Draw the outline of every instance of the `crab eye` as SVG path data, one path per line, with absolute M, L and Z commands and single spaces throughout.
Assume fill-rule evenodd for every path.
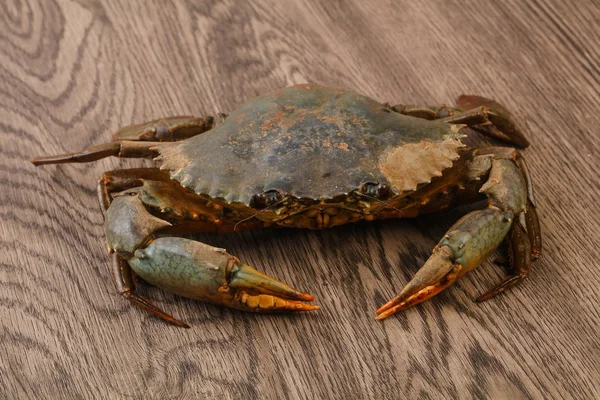
M 283 194 L 277 190 L 270 190 L 265 192 L 260 193 L 253 196 L 250 203 L 251 207 L 258 209 L 263 209 L 279 202 L 283 199 Z
M 364 194 L 371 197 L 378 198 L 382 198 L 386 197 L 389 193 L 389 188 L 386 184 L 382 184 L 373 182 L 368 182 L 363 184 L 360 190 Z

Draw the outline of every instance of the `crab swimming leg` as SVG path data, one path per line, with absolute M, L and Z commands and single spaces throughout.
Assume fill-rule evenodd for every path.
M 457 100 L 458 107 L 465 110 L 481 107 L 487 108 L 487 112 L 488 122 L 478 125 L 468 126 L 472 129 L 482 134 L 513 144 L 522 148 L 528 147 L 529 143 L 525 136 L 518 127 L 514 120 L 511 113 L 503 106 L 494 100 L 479 96 L 471 95 L 461 95 Z
M 491 165 L 488 178 L 480 191 L 488 197 L 488 208 L 474 211 L 466 215 L 453 225 L 434 249 L 432 255 L 411 280 L 404 287 L 399 294 L 377 310 L 377 319 L 382 319 L 402 310 L 431 298 L 449 286 L 462 276 L 480 265 L 500 244 L 510 231 L 510 256 L 512 268 L 511 276 L 487 293 L 480 297 L 480 301 L 486 300 L 519 282 L 527 275 L 533 254 L 530 237 L 539 237 L 539 226 L 532 201 L 528 193 L 528 183 L 522 171 L 513 160 L 492 155 L 480 155 L 477 165 Z M 519 216 L 524 213 L 533 213 L 530 219 L 535 221 L 526 227 L 531 231 L 525 233 L 519 221 Z
M 153 147 L 163 142 L 182 140 L 205 132 L 213 128 L 226 118 L 226 114 L 218 114 L 217 117 L 209 116 L 202 118 L 187 116 L 169 117 L 140 124 L 132 125 L 121 128 L 113 134 L 113 141 L 98 145 L 91 146 L 79 152 L 50 156 L 36 157 L 30 161 L 36 166 L 48 164 L 76 163 L 89 162 L 112 156 L 126 158 L 154 158 L 157 154 Z
M 494 100 L 479 96 L 469 95 L 461 95 L 457 101 L 458 108 L 449 107 L 448 105 L 430 106 L 394 105 L 391 109 L 402 114 L 430 120 L 440 119 L 450 123 L 461 124 L 466 124 L 472 129 L 480 133 L 512 144 L 524 148 L 530 145 L 524 134 L 518 128 L 510 112 L 503 106 Z

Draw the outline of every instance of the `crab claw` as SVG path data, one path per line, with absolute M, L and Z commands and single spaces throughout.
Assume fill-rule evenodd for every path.
M 454 224 L 435 248 L 432 255 L 399 294 L 377 310 L 377 319 L 383 319 L 402 310 L 431 298 L 445 289 L 466 273 L 480 265 L 500 244 L 508 232 L 513 220 L 513 214 L 509 212 L 503 212 L 495 208 L 489 208 L 472 212 L 466 215 Z
M 258 312 L 281 311 L 305 311 L 316 310 L 320 306 L 304 303 L 314 300 L 313 296 L 293 288 L 242 263 L 235 257 L 220 249 L 189 239 L 174 237 L 164 237 L 154 240 L 147 248 L 138 249 L 128 261 L 134 271 L 145 280 L 154 285 L 182 296 L 223 305 L 241 310 Z
M 409 282 L 404 287 L 399 294 L 390 300 L 375 312 L 379 315 L 375 318 L 380 320 L 407 308 L 422 302 L 436 295 L 449 286 L 462 275 L 462 266 L 452 261 L 453 253 L 450 247 L 446 246 L 436 247 L 433 254 Z

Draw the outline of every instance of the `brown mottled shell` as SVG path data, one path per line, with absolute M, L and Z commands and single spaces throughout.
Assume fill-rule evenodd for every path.
M 446 123 L 409 117 L 394 112 L 384 105 L 354 92 L 306 84 L 278 90 L 251 100 L 237 109 L 217 128 L 184 141 L 164 144 L 158 147 L 162 169 L 169 170 L 172 178 L 196 193 L 248 205 L 253 195 L 270 190 L 277 190 L 295 198 L 327 199 L 351 192 L 367 182 L 387 184 L 395 194 L 414 190 L 420 185 L 430 182 L 432 177 L 439 176 L 459 157 L 458 150 L 462 145 L 457 127 Z

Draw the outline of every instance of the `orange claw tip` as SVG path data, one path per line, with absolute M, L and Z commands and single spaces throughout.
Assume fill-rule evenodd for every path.
M 260 272 L 253 268 L 242 263 L 237 263 L 229 283 L 231 288 L 271 295 L 284 299 L 290 299 L 308 301 L 313 301 L 314 297 L 311 295 L 298 290 L 288 285 Z
M 394 307 L 394 305 L 398 304 L 398 297 L 395 297 L 376 310 L 376 314 L 378 314 L 378 315 L 383 313 L 387 310 L 393 307 Z
M 387 312 L 387 311 L 385 312 L 380 314 L 375 317 L 376 320 L 382 320 L 390 316 L 396 312 Z
M 315 299 L 313 295 L 306 293 L 300 293 L 297 297 L 297 299 L 304 301 L 314 301 Z
M 383 306 L 379 308 L 376 312 L 377 316 L 376 315 L 376 320 L 381 320 L 386 318 L 398 312 L 410 307 L 410 303 L 405 301 L 401 302 L 396 302 L 398 301 L 391 300 Z
M 317 305 L 302 303 L 298 303 L 303 305 L 298 308 L 299 311 L 311 311 L 320 309 L 320 307 L 321 306 Z

